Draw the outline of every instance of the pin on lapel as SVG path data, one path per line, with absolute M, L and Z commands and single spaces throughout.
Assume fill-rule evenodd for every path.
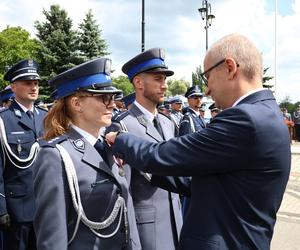
M 145 126 L 146 126 L 147 122 L 147 120 L 143 117 L 145 116 L 138 116 L 137 119 L 139 122 L 140 123 Z
M 78 149 L 80 150 L 84 150 L 85 148 L 85 144 L 83 140 L 80 139 L 76 139 L 78 140 L 73 141 L 74 146 Z
M 22 118 L 22 115 L 20 111 L 21 110 L 15 109 L 14 108 L 14 112 L 16 116 L 20 118 L 21 116 Z

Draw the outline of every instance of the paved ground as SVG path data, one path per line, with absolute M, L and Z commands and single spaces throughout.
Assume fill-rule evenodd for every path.
M 271 250 L 300 250 L 300 142 L 296 142 L 292 144 L 292 159 L 291 172 L 289 180 L 285 194 L 279 211 L 277 215 L 277 222 L 275 228 L 273 239 L 271 245 Z

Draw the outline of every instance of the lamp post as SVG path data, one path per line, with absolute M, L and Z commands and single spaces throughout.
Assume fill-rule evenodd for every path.
M 145 49 L 145 0 L 142 0 L 142 30 L 141 45 L 141 51 L 142 53 Z
M 208 29 L 211 25 L 212 23 L 212 19 L 216 18 L 215 17 L 215 16 L 211 14 L 211 5 L 207 0 L 203 0 L 202 3 L 202 8 L 200 8 L 197 10 L 201 13 L 200 14 L 203 21 L 205 18 L 206 23 L 205 27 L 204 27 L 206 31 L 206 52 L 208 48 Z

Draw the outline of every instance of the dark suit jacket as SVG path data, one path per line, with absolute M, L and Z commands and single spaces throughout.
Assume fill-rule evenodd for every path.
M 11 218 L 14 222 L 28 222 L 33 220 L 34 209 L 33 180 L 32 173 L 33 165 L 26 169 L 21 169 L 14 166 L 7 156 L 4 157 L 4 153 L 1 146 L 0 153 L 0 193 L 5 195 L 6 197 L 0 196 L 0 215 L 8 213 L 10 214 Z M 14 100 L 9 108 L 1 111 L 0 115 L 4 123 L 8 143 L 13 153 L 22 159 L 28 158 L 32 144 L 42 137 L 43 131 L 42 122 L 47 112 L 41 108 L 35 107 L 34 114 L 34 125 L 28 116 Z
M 197 132 L 161 143 L 152 143 L 144 141 L 130 134 L 120 134 L 116 139 L 113 149 L 114 154 L 123 159 L 132 166 L 143 171 L 164 175 L 179 175 L 192 176 L 191 205 L 182 229 L 180 241 L 180 249 L 189 250 L 214 249 L 269 249 L 277 212 L 280 206 L 289 175 L 291 158 L 289 134 L 287 128 L 283 122 L 282 115 L 270 90 L 264 90 L 252 94 L 241 101 L 237 106 L 224 110 L 214 118 L 207 128 Z

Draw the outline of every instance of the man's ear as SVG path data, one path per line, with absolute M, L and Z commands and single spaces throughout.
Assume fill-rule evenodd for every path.
M 10 86 L 11 86 L 11 90 L 15 93 L 16 89 L 16 83 L 11 83 Z
M 234 58 L 229 57 L 227 58 L 226 58 L 225 62 L 227 69 L 227 70 L 229 77 L 228 79 L 230 80 L 234 79 L 235 75 L 236 76 L 238 65 Z
M 143 86 L 143 80 L 141 75 L 139 74 L 133 78 L 133 84 L 136 89 L 141 89 Z

